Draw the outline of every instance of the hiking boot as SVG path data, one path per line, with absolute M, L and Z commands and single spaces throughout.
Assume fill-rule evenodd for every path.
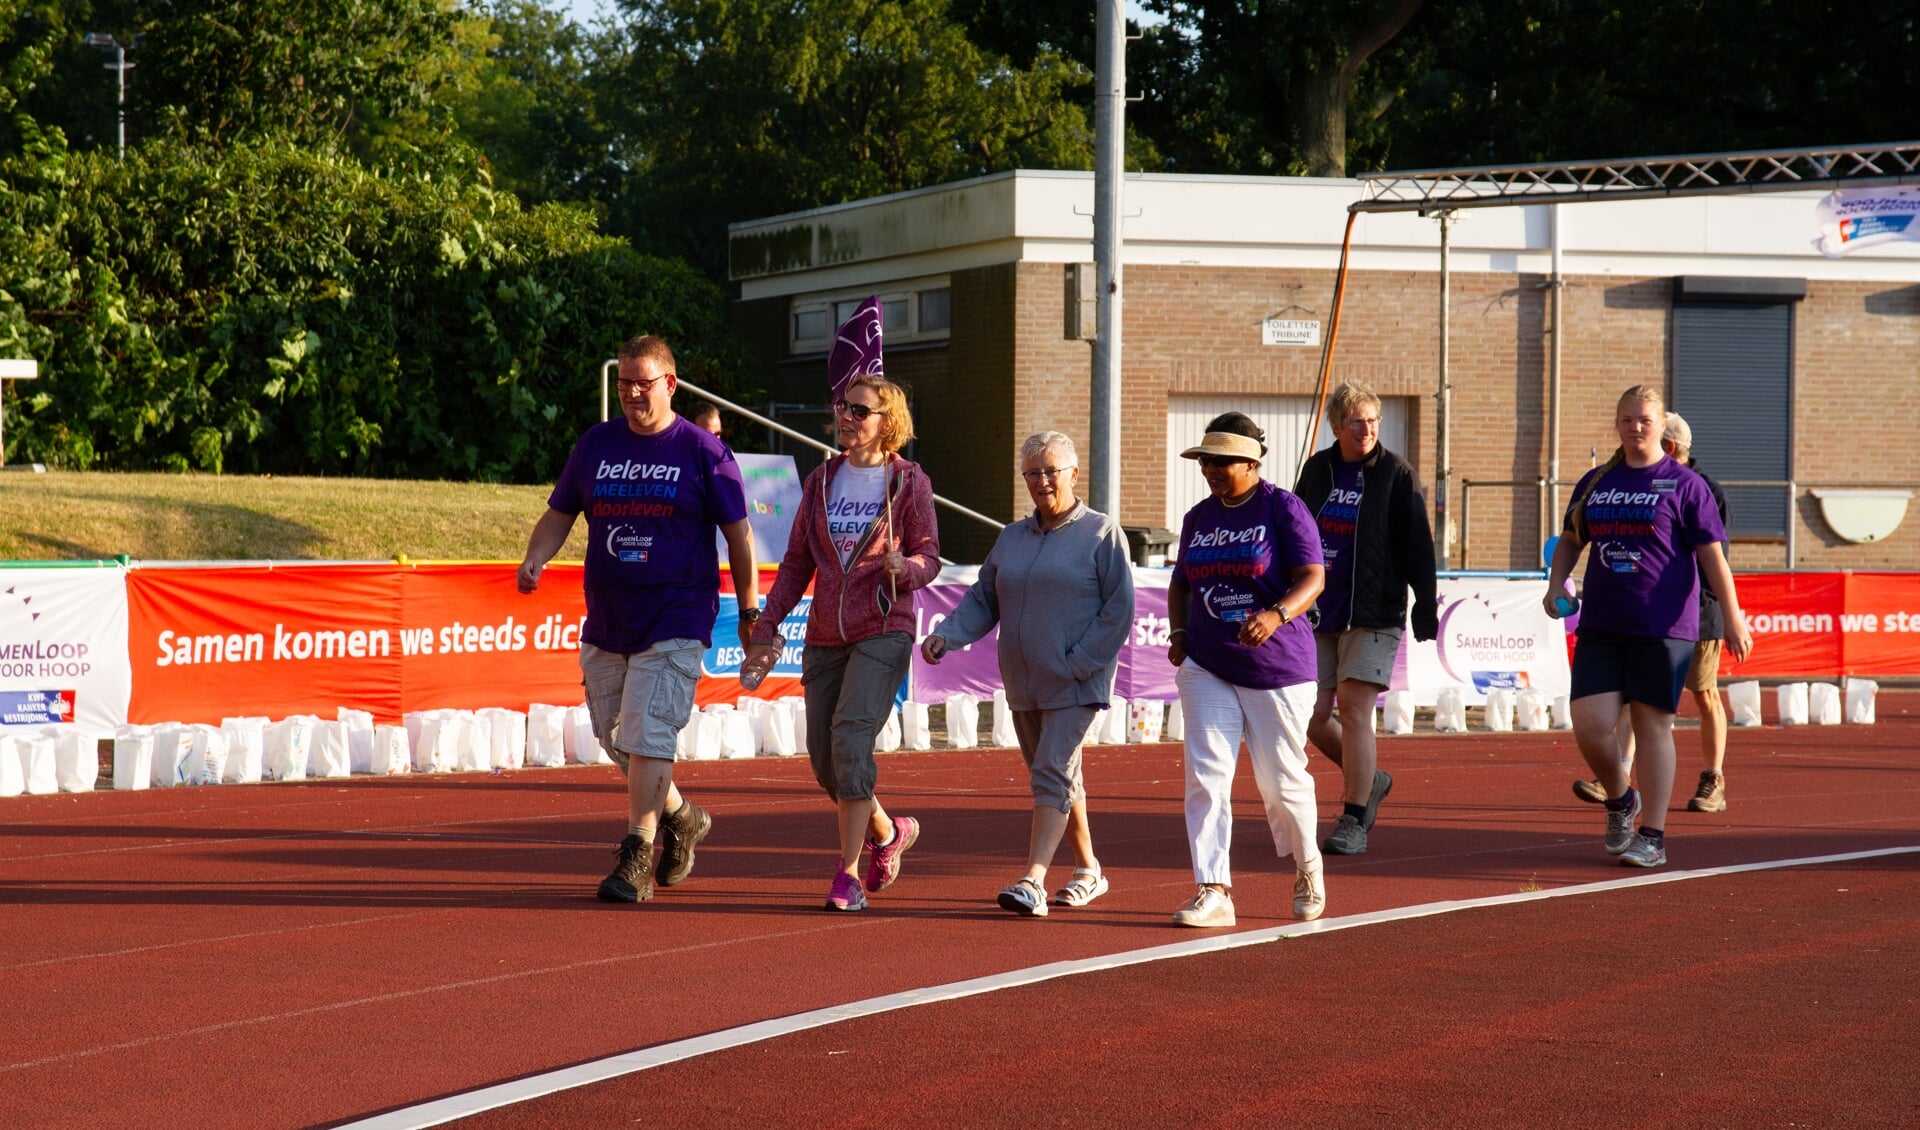
M 1324 871 L 1319 865 L 1311 869 L 1297 871 L 1294 892 L 1293 914 L 1296 918 L 1310 921 L 1320 917 L 1325 908 Z
M 690 873 L 694 865 L 695 847 L 707 837 L 711 828 L 711 814 L 689 801 L 684 801 L 679 813 L 663 817 L 660 826 L 661 852 L 654 871 L 655 882 L 661 887 L 670 887 L 683 881 Z
M 624 837 L 616 851 L 617 863 L 610 875 L 599 884 L 597 895 L 602 901 L 633 903 L 647 901 L 652 897 L 654 882 L 648 867 L 652 852 L 652 842 L 633 833 Z
M 917 840 L 919 825 L 916 819 L 909 817 L 893 817 L 893 837 L 884 845 L 878 844 L 869 836 L 864 843 L 871 857 L 865 879 L 865 887 L 868 892 L 876 893 L 890 886 L 898 876 L 902 856 Z
M 1630 807 L 1618 810 L 1607 808 L 1607 828 L 1604 840 L 1605 849 L 1609 854 L 1620 855 L 1628 850 L 1635 838 L 1634 823 L 1641 810 L 1641 798 L 1637 789 L 1631 792 L 1633 801 Z
M 1724 778 L 1723 774 L 1707 769 L 1701 773 L 1697 790 L 1695 796 L 1689 800 L 1687 807 L 1690 811 L 1713 813 L 1725 811 L 1726 807 Z
M 1349 813 L 1342 813 L 1334 829 L 1323 843 L 1322 850 L 1327 853 L 1338 855 L 1353 855 L 1364 854 L 1367 849 L 1368 833 L 1359 819 Z
M 1620 856 L 1620 862 L 1624 865 L 1652 868 L 1664 865 L 1667 859 L 1663 841 L 1657 841 L 1643 833 L 1636 833 L 1631 844 Z
M 1382 770 L 1376 770 L 1362 821 L 1363 830 L 1370 832 L 1374 825 L 1379 805 L 1392 788 L 1393 782 L 1391 775 Z
M 1231 927 L 1237 923 L 1231 897 L 1225 890 L 1210 886 L 1201 886 L 1193 899 L 1172 916 L 1172 923 L 1178 926 L 1206 928 Z
M 1588 803 L 1603 804 L 1608 799 L 1604 788 L 1597 781 L 1577 780 L 1572 784 L 1572 791 L 1577 798 Z
M 844 870 L 836 868 L 829 895 L 822 908 L 830 911 L 849 912 L 863 911 L 867 906 L 867 901 L 859 879 Z

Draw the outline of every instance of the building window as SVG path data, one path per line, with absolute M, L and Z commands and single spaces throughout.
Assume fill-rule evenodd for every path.
M 1736 538 L 1785 539 L 1791 514 L 1786 484 L 1793 476 L 1792 404 L 1793 307 L 1792 299 L 1769 301 L 1742 294 L 1731 299 L 1700 294 L 1704 288 L 1692 278 L 1677 296 L 1674 311 L 1672 409 L 1684 415 L 1692 432 L 1694 461 L 1716 480 L 1779 483 L 1771 486 L 1726 487 L 1729 535 Z
M 884 341 L 888 344 L 906 344 L 945 340 L 951 336 L 950 289 L 945 278 L 912 281 L 880 292 Z M 790 302 L 789 351 L 793 354 L 825 353 L 830 349 L 834 333 L 874 291 L 870 290 L 796 296 Z

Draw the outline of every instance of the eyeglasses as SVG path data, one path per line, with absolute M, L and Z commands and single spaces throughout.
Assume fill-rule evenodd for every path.
M 841 398 L 835 400 L 832 406 L 835 413 L 841 415 L 846 416 L 857 422 L 863 422 L 871 416 L 877 415 L 882 416 L 888 415 L 885 410 L 852 402 Z
M 652 389 L 673 374 L 664 374 L 658 377 L 648 380 L 619 378 L 616 383 L 622 393 L 636 393 L 642 396 L 651 395 Z
M 1209 455 L 1202 455 L 1196 458 L 1201 467 L 1212 469 L 1222 469 L 1229 468 L 1236 464 L 1254 462 L 1251 460 L 1240 457 Z
M 1362 431 L 1376 430 L 1381 422 L 1378 416 L 1372 417 L 1350 416 L 1344 422 L 1343 426 L 1349 428 Z
M 1061 467 L 1059 468 L 1045 468 L 1023 471 L 1022 475 L 1025 481 L 1037 483 L 1043 479 L 1057 479 L 1066 475 L 1076 468 L 1072 467 Z

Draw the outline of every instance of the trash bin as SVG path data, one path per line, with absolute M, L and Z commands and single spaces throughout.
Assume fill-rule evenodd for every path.
M 1161 567 L 1166 566 L 1169 549 L 1174 535 L 1170 530 L 1159 527 L 1130 527 L 1122 527 L 1128 541 L 1131 558 L 1135 565 Z

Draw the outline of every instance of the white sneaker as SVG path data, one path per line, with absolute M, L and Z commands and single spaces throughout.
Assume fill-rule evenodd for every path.
M 1231 927 L 1237 923 L 1231 896 L 1223 889 L 1210 886 L 1201 886 L 1192 900 L 1172 915 L 1173 925 L 1206 928 Z
M 1317 866 L 1311 869 L 1297 871 L 1294 892 L 1293 912 L 1295 917 L 1302 920 L 1313 920 L 1321 916 L 1325 908 L 1326 900 L 1324 885 L 1323 869 Z

